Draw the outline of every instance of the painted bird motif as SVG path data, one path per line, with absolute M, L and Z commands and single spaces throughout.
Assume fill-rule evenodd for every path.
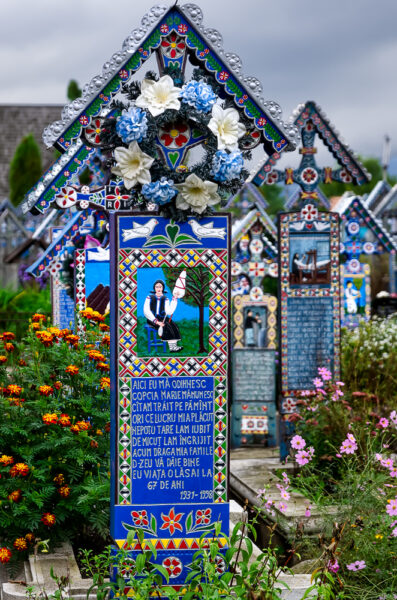
M 225 228 L 214 228 L 213 226 L 214 222 L 211 222 L 204 225 L 200 225 L 196 220 L 192 219 L 188 221 L 194 233 L 198 239 L 214 237 L 224 239 L 226 233 Z
M 122 234 L 122 238 L 124 242 L 134 238 L 138 238 L 142 237 L 147 238 L 151 235 L 154 229 L 158 222 L 155 218 L 152 218 L 144 224 L 140 224 L 133 221 L 133 229 L 123 229 Z

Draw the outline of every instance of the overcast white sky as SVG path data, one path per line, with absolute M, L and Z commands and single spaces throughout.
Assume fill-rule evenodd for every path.
M 205 26 L 217 28 L 223 35 L 225 51 L 234 51 L 242 58 L 244 74 L 257 76 L 263 84 L 265 98 L 280 102 L 285 121 L 296 105 L 309 99 L 317 102 L 353 149 L 363 156 L 381 156 L 383 135 L 388 133 L 392 139 L 393 172 L 397 173 L 397 0 L 242 0 L 198 0 L 203 11 Z M 121 48 L 124 39 L 132 29 L 139 26 L 142 16 L 155 3 L 150 0 L 56 0 L 1 0 L 0 45 L 0 103 L 66 103 L 66 85 L 71 78 L 77 79 L 81 86 L 102 70 L 102 65 L 113 53 Z

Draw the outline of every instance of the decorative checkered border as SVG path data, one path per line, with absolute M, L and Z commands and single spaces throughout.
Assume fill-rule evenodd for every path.
M 118 314 L 119 377 L 123 377 L 129 374 L 133 376 L 157 376 L 172 375 L 203 376 L 227 375 L 227 318 L 228 306 L 227 287 L 228 271 L 227 260 L 228 250 L 197 249 L 161 251 L 157 250 L 119 250 Z M 210 317 L 209 352 L 208 357 L 138 357 L 136 351 L 136 342 L 135 329 L 137 325 L 136 309 L 137 269 L 144 267 L 193 267 L 202 266 L 207 268 L 210 276 L 209 284 L 211 295 L 209 302 Z
M 76 328 L 78 335 L 83 335 L 85 332 L 85 327 L 82 319 L 79 313 L 86 308 L 86 303 L 85 271 L 86 255 L 85 249 L 76 249 L 74 257 L 75 285 L 75 289 L 76 319 Z
M 244 331 L 243 327 L 244 317 L 244 307 L 264 307 L 267 309 L 266 330 L 266 338 L 267 342 L 265 348 L 271 349 L 275 349 L 277 344 L 276 326 L 277 322 L 277 318 L 276 314 L 277 310 L 277 298 L 263 293 L 262 300 L 256 302 L 251 300 L 249 296 L 237 295 L 233 297 L 233 306 L 234 310 L 233 319 L 233 323 L 234 327 L 233 332 L 233 348 L 244 348 Z
M 336 379 L 340 377 L 340 293 L 339 252 L 340 247 L 339 224 L 339 215 L 335 213 L 319 212 L 316 220 L 323 223 L 330 222 L 330 249 L 331 271 L 331 282 L 329 287 L 312 287 L 290 288 L 290 254 L 289 250 L 290 224 L 302 221 L 302 212 L 282 213 L 279 218 L 279 275 L 280 297 L 280 310 L 281 314 L 280 325 L 281 365 L 281 392 L 284 397 L 289 396 L 293 398 L 298 390 L 288 390 L 288 381 L 287 314 L 288 298 L 293 297 L 312 298 L 329 297 L 333 299 L 334 361 L 334 370 L 333 375 Z

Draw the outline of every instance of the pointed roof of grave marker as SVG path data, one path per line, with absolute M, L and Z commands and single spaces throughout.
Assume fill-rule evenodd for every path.
M 123 43 L 122 49 L 116 52 L 103 66 L 101 74 L 95 76 L 83 87 L 82 96 L 64 107 L 60 120 L 54 122 L 44 130 L 43 139 L 48 147 L 54 146 L 63 153 L 68 151 L 69 157 L 56 162 L 30 192 L 24 205 L 24 211 L 46 212 L 54 196 L 51 186 L 60 166 L 64 176 L 63 185 L 68 185 L 68 167 L 73 165 L 73 160 L 86 159 L 87 147 L 80 138 L 93 118 L 108 115 L 109 104 L 125 82 L 144 65 L 147 60 L 161 45 L 165 37 L 174 31 L 183 38 L 186 47 L 185 54 L 190 53 L 195 63 L 214 75 L 224 94 L 232 98 L 238 109 L 242 110 L 252 121 L 256 131 L 263 132 L 261 141 L 267 154 L 295 149 L 299 137 L 298 128 L 292 123 L 283 123 L 281 107 L 272 100 L 264 100 L 262 84 L 255 77 L 243 75 L 241 59 L 234 53 L 224 51 L 222 37 L 218 30 L 204 27 L 202 10 L 197 6 L 189 3 L 182 6 L 155 5 L 143 18 L 140 27 L 133 30 Z
M 240 206 L 241 203 L 245 201 L 247 202 L 247 206 L 251 209 L 253 204 L 254 205 L 259 208 L 260 206 L 264 211 L 269 206 L 268 202 L 263 195 L 255 185 L 249 182 L 245 182 L 241 189 L 229 199 L 225 207 L 226 208 L 230 208 L 234 205 Z
M 272 259 L 277 255 L 277 231 L 273 222 L 264 210 L 259 207 L 253 209 L 242 218 L 234 223 L 232 227 L 232 247 L 235 247 L 242 237 L 244 235 L 248 233 L 253 225 L 258 221 L 260 222 L 264 229 L 263 241 L 265 246 L 265 250 Z
M 362 164 L 356 154 L 350 148 L 322 110 L 313 100 L 299 105 L 293 112 L 290 118 L 290 122 L 297 126 L 301 133 L 309 121 L 312 121 L 316 133 L 320 138 L 338 163 L 339 167 L 338 177 L 340 181 L 352 182 L 358 185 L 364 184 L 370 180 L 371 176 Z M 248 180 L 259 186 L 267 184 L 276 183 L 276 178 L 269 177 L 270 173 L 279 174 L 277 181 L 281 181 L 285 179 L 285 173 L 274 169 L 281 156 L 280 152 L 264 159 L 257 167 L 252 170 Z M 303 145 L 299 152 L 304 156 Z M 315 155 L 315 150 L 306 154 Z M 324 171 L 324 169 L 318 168 L 318 171 Z
M 376 243 L 381 245 L 386 253 L 397 253 L 397 244 L 382 223 L 367 206 L 363 198 L 348 192 L 346 192 L 340 199 L 333 209 L 333 211 L 338 213 L 343 220 L 346 220 L 350 218 L 355 218 L 355 215 L 358 215 L 359 219 L 362 220 L 376 238 Z
M 368 206 L 372 209 L 374 213 L 378 218 L 382 218 L 389 210 L 393 209 L 393 205 L 397 200 L 397 183 L 390 189 L 389 185 L 389 190 L 386 195 L 384 195 L 378 204 L 372 204 L 372 206 L 367 202 Z
M 378 208 L 383 201 L 385 197 L 387 197 L 391 189 L 390 184 L 384 180 L 379 180 L 369 194 L 366 196 L 365 201 L 367 207 L 371 209 L 376 216 L 379 213 Z

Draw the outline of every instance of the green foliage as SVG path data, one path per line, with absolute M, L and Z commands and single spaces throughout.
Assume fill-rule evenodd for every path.
M 40 291 L 37 286 L 31 286 L 16 291 L 5 288 L 0 288 L 0 330 L 6 330 L 14 332 L 19 340 L 26 330 L 26 321 L 33 312 L 39 312 L 48 315 L 51 313 L 50 291 L 48 287 Z
M 27 193 L 37 181 L 40 177 L 42 172 L 41 156 L 39 147 L 32 134 L 29 134 L 22 139 L 16 150 L 13 158 L 10 164 L 9 176 L 10 194 L 10 201 L 14 206 L 18 206 L 22 201 Z
M 367 158 L 359 158 L 365 168 L 371 175 L 371 182 L 361 185 L 346 184 L 339 182 L 334 182 L 327 184 L 320 185 L 322 191 L 327 197 L 340 196 L 346 191 L 351 191 L 358 195 L 362 195 L 367 194 L 375 187 L 376 183 L 382 179 L 383 175 L 381 162 L 376 158 L 371 157 Z M 393 177 L 388 177 L 388 180 L 391 185 L 395 184 L 397 180 Z
M 282 186 L 276 185 L 269 185 L 267 186 L 263 186 L 258 188 L 268 203 L 269 205 L 266 210 L 270 217 L 274 218 L 281 212 L 285 210 L 285 190 Z
M 82 96 L 82 91 L 79 86 L 77 81 L 72 79 L 71 81 L 70 79 L 67 89 L 67 97 L 69 101 L 72 101 Z
M 105 538 L 108 530 L 109 480 L 109 379 L 106 375 L 109 368 L 107 362 L 109 336 L 88 322 L 85 339 L 80 339 L 70 332 L 46 325 L 46 316 L 35 314 L 29 325 L 29 331 L 19 343 L 10 332 L 3 332 L 0 344 L 0 530 L 1 545 L 12 551 L 11 563 L 25 557 L 27 553 L 38 540 L 49 540 L 50 546 L 85 532 L 95 531 Z M 109 328 L 100 325 L 101 330 Z
M 366 402 L 371 400 L 368 396 L 372 396 L 372 403 L 381 403 L 383 407 L 391 407 L 396 406 L 397 392 L 397 320 L 392 317 L 388 319 L 373 319 L 367 323 L 362 322 L 359 327 L 351 331 L 344 330 L 342 337 L 342 345 L 341 360 L 343 377 L 348 389 L 354 392 L 367 392 Z

